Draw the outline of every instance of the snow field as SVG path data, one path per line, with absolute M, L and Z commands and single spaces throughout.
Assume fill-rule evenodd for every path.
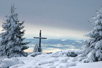
M 76 65 L 76 61 L 73 56 L 73 59 L 72 57 L 68 57 L 65 52 L 65 51 L 61 52 L 57 52 L 57 55 L 56 52 L 51 54 L 46 54 L 44 53 L 40 55 L 38 55 L 35 57 L 29 57 L 31 56 L 25 57 L 19 57 L 18 59 L 23 62 L 23 64 L 19 64 L 9 67 L 12 68 L 67 68 L 71 66 L 75 66 Z
M 45 53 L 39 54 L 39 52 L 37 56 L 37 53 L 33 53 L 31 54 L 27 57 L 20 57 L 6 58 L 0 58 L 0 68 L 102 68 L 102 61 L 100 62 L 87 63 L 83 63 L 78 61 L 79 57 L 69 57 L 67 54 L 71 53 L 71 51 L 58 51 L 60 52 L 55 52 L 51 54 L 47 54 Z M 78 51 L 74 51 L 75 53 L 80 54 L 80 51 L 76 50 Z M 30 56 L 33 54 L 36 56 L 34 57 Z

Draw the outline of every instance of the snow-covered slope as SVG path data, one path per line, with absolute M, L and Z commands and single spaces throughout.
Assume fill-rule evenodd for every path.
M 69 57 L 72 51 L 58 51 L 60 52 L 55 52 L 51 54 L 49 54 L 41 53 L 43 54 L 39 53 L 38 55 L 33 53 L 34 54 L 31 54 L 27 57 L 19 57 L 8 59 L 7 58 L 3 59 L 0 60 L 0 68 L 8 68 L 6 67 L 13 68 L 102 68 L 102 62 L 87 63 L 84 63 L 78 62 L 76 57 Z M 79 53 L 80 55 L 80 51 L 74 51 L 74 53 L 78 55 Z M 32 55 L 34 56 L 36 57 L 32 57 Z
M 88 63 L 77 63 L 77 66 L 69 67 L 70 68 L 102 68 L 102 61 L 98 62 Z
M 62 52 L 57 52 L 50 54 L 42 54 L 35 57 L 30 57 L 30 56 L 26 58 L 27 57 L 20 57 L 18 58 L 19 60 L 25 62 L 23 64 L 19 64 L 9 67 L 12 68 L 68 68 L 70 66 L 75 66 L 76 64 L 75 59 L 71 57 L 68 57 L 67 52 L 68 51 L 64 52 L 66 51 L 60 51 Z

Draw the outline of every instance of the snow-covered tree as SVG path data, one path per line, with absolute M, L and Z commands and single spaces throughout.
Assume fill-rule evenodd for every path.
M 23 31 L 24 25 L 23 27 L 24 20 L 23 22 L 19 22 L 18 18 L 18 14 L 14 12 L 16 11 L 15 10 L 14 6 L 11 6 L 11 14 L 8 16 L 7 16 L 5 21 L 2 26 L 3 30 L 3 33 L 1 33 L 0 37 L 1 35 L 0 48 L 0 56 L 5 56 L 10 58 L 11 57 L 26 56 L 26 53 L 23 51 L 28 48 L 28 47 L 25 45 L 29 43 L 27 42 L 22 41 L 26 38 L 23 38 L 24 33 L 24 29 Z
M 34 47 L 34 48 L 33 52 L 38 52 L 39 45 L 38 47 L 37 43 Z
M 93 62 L 102 61 L 102 9 L 101 7 L 99 11 L 97 11 L 97 15 L 95 16 L 91 19 L 91 23 L 95 26 L 93 30 L 87 34 L 85 35 L 89 37 L 90 37 L 90 39 L 86 41 L 86 45 L 85 49 L 83 53 L 83 57 L 85 57 L 83 61 L 86 62 Z

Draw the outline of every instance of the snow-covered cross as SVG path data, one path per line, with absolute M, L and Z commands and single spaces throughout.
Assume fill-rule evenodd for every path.
M 41 39 L 46 39 L 48 38 L 41 37 L 41 31 L 40 29 L 39 37 L 34 37 L 35 39 L 39 39 L 39 45 L 38 52 L 42 52 L 41 45 Z

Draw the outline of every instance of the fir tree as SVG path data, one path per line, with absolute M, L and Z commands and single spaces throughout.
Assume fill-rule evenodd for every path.
M 37 43 L 34 47 L 33 53 L 34 52 L 38 52 L 38 49 L 39 47 Z
M 84 57 L 85 56 L 84 60 L 82 61 L 87 62 L 91 62 L 102 61 L 102 7 L 98 12 L 97 10 L 97 15 L 95 16 L 91 19 L 91 23 L 95 26 L 93 30 L 87 34 L 85 35 L 89 37 L 90 37 L 90 39 L 86 41 L 86 46 L 82 56 Z
M 7 18 L 3 24 L 2 26 L 3 30 L 3 33 L 1 33 L 0 50 L 0 56 L 5 56 L 10 58 L 11 57 L 26 56 L 26 53 L 23 51 L 28 48 L 26 45 L 27 43 L 28 45 L 28 42 L 24 42 L 22 41 L 26 38 L 23 38 L 24 32 L 23 28 L 25 27 L 23 26 L 24 20 L 23 22 L 19 22 L 18 18 L 18 14 L 14 12 L 16 11 L 15 10 L 14 6 L 11 6 L 11 14 L 10 15 L 5 18 Z

